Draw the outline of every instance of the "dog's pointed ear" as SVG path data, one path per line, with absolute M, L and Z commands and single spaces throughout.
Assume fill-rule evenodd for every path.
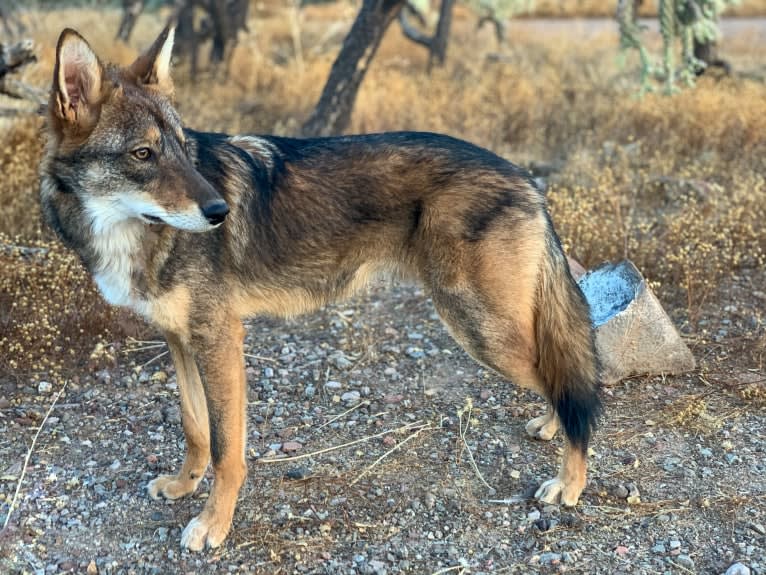
M 175 28 L 168 25 L 147 51 L 136 59 L 129 69 L 140 84 L 156 87 L 162 93 L 171 97 L 173 93 L 173 84 L 170 75 L 170 68 L 174 39 Z
M 74 30 L 67 28 L 61 33 L 57 45 L 51 103 L 55 114 L 68 125 L 83 127 L 90 125 L 97 119 L 101 98 L 104 70 L 99 60 L 85 39 Z

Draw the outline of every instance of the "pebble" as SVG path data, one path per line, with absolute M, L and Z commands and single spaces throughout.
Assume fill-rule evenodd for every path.
M 359 391 L 353 390 L 355 391 L 350 391 L 345 393 L 341 395 L 341 400 L 346 403 L 355 403 L 359 401 L 361 396 Z
M 733 564 L 726 570 L 725 575 L 751 575 L 751 571 L 749 567 L 739 562 Z
M 296 441 L 288 441 L 283 444 L 281 448 L 283 452 L 294 452 L 303 448 L 302 444 Z
M 313 398 L 315 394 L 316 391 L 314 386 L 312 385 L 307 385 L 304 391 L 304 396 L 309 399 Z
M 325 384 L 325 388 L 332 390 L 341 389 L 342 386 L 340 382 L 336 381 L 329 381 Z
M 700 454 L 701 455 L 706 458 L 709 458 L 713 456 L 713 451 L 709 448 L 704 448 L 700 446 L 698 450 Z
M 527 519 L 529 522 L 533 522 L 538 520 L 539 519 L 540 519 L 541 514 L 539 510 L 535 509 L 533 510 L 527 514 Z
M 47 394 L 51 392 L 53 387 L 51 383 L 46 381 L 40 381 L 38 385 L 38 393 L 43 394 Z
M 748 526 L 750 529 L 762 535 L 766 534 L 766 529 L 762 524 L 758 523 L 750 523 Z
M 666 548 L 664 544 L 657 544 L 653 547 L 652 548 L 652 552 L 656 554 L 662 554 L 666 553 Z
M 547 564 L 555 564 L 559 563 L 562 559 L 562 555 L 558 553 L 548 552 L 540 555 L 539 560 L 540 564 L 544 565 Z
M 673 540 L 669 541 L 669 547 L 671 550 L 680 548 L 681 546 L 681 542 L 678 540 Z
M 10 408 L 11 404 L 5 396 L 1 396 L 0 399 L 0 409 L 5 409 Z
M 406 355 L 414 359 L 420 359 L 425 357 L 425 353 L 420 347 L 408 346 L 405 351 Z
M 693 570 L 695 566 L 693 560 L 689 556 L 684 554 L 681 554 L 676 557 L 675 561 L 680 565 L 685 568 L 689 570 Z
M 295 480 L 300 480 L 304 479 L 309 476 L 311 472 L 309 468 L 304 466 L 301 466 L 289 469 L 285 472 L 285 478 Z

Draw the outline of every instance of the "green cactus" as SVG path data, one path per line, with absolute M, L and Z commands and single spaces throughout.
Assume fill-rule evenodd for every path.
M 665 92 L 669 94 L 677 91 L 676 80 L 680 79 L 688 86 L 693 86 L 697 73 L 707 65 L 694 56 L 694 41 L 702 44 L 716 41 L 719 36 L 718 18 L 725 8 L 738 2 L 738 0 L 659 0 L 658 15 L 663 43 L 662 66 L 654 66 L 650 55 L 641 40 L 642 27 L 638 24 L 635 9 L 637 0 L 619 0 L 616 17 L 619 25 L 621 46 L 623 50 L 634 49 L 638 51 L 641 61 L 641 94 L 652 90 L 654 81 L 664 81 Z M 682 64 L 678 68 L 675 63 L 676 45 L 678 39 L 681 43 Z

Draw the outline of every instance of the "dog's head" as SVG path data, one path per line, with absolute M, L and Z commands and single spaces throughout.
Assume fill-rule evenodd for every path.
M 162 223 L 189 231 L 207 231 L 222 224 L 229 210 L 225 200 L 197 171 L 178 114 L 172 104 L 173 85 L 170 75 L 170 67 L 174 30 L 167 27 L 150 48 L 128 67 L 104 66 L 83 37 L 73 29 L 64 30 L 58 40 L 52 90 L 49 103 L 49 143 L 47 172 L 54 179 L 59 190 L 77 194 L 91 220 L 94 231 L 105 231 L 114 223 L 129 219 L 138 219 L 148 223 Z

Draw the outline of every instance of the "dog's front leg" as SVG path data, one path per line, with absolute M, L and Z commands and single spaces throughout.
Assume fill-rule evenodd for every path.
M 198 323 L 210 331 L 194 333 L 191 338 L 201 376 L 207 403 L 210 432 L 210 449 L 215 476 L 211 492 L 202 513 L 190 521 L 182 534 L 181 545 L 192 550 L 200 550 L 206 547 L 217 547 L 222 543 L 229 531 L 239 491 L 245 479 L 247 471 L 245 460 L 246 414 L 246 384 L 243 353 L 244 329 L 239 319 L 216 317 Z
M 178 385 L 181 401 L 182 421 L 186 443 L 187 452 L 180 472 L 176 475 L 162 475 L 151 481 L 148 486 L 149 495 L 156 499 L 163 497 L 170 499 L 177 499 L 195 491 L 208 465 L 210 457 L 210 447 L 208 413 L 205 393 L 191 348 L 181 337 L 172 333 L 166 333 L 166 338 L 172 358 L 176 368 Z

